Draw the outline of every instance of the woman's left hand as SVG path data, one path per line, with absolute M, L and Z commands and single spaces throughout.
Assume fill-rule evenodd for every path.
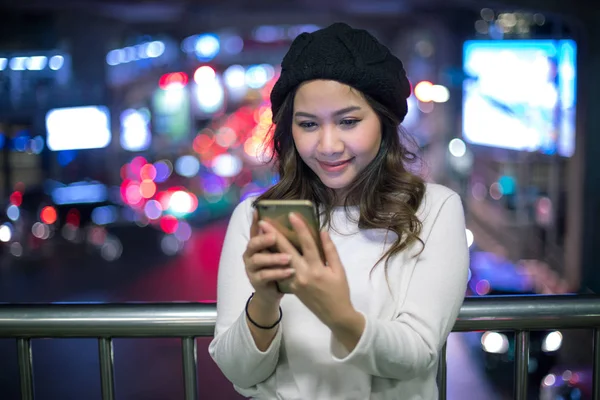
M 297 235 L 302 249 L 301 255 L 284 235 L 271 225 L 265 222 L 261 222 L 262 229 L 267 233 L 275 233 L 278 251 L 292 255 L 290 266 L 295 269 L 295 273 L 290 280 L 289 288 L 323 323 L 331 328 L 347 320 L 356 317 L 357 312 L 351 303 L 349 287 L 344 269 L 335 246 L 327 232 L 320 232 L 320 235 L 326 260 L 321 260 L 319 249 L 308 227 L 301 217 L 293 213 L 288 217 Z

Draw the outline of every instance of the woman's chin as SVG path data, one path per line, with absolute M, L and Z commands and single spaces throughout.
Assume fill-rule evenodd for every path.
M 338 190 L 343 189 L 349 186 L 351 182 L 351 180 L 347 179 L 327 179 L 327 177 L 321 177 L 321 181 L 324 185 L 333 190 Z

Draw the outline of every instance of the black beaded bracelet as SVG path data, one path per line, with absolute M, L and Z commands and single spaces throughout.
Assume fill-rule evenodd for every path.
M 279 308 L 279 312 L 280 314 L 278 320 L 273 324 L 269 326 L 263 326 L 257 323 L 250 317 L 248 309 L 250 302 L 254 295 L 254 293 L 252 293 L 252 294 L 247 301 L 245 309 L 246 316 L 249 322 L 256 327 L 260 329 L 267 330 L 273 329 L 274 328 L 279 324 L 282 319 L 282 310 L 280 306 Z

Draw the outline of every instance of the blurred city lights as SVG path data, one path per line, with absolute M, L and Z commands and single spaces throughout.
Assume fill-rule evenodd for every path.
M 74 227 L 78 227 L 80 224 L 81 219 L 80 212 L 76 209 L 72 209 L 68 211 L 66 218 L 66 224 L 70 225 Z
M 183 242 L 187 241 L 191 238 L 192 234 L 192 229 L 189 223 L 185 222 L 186 221 L 181 221 L 178 226 L 177 230 L 174 234 L 177 239 Z
M 156 172 L 156 177 L 154 178 L 155 182 L 160 183 L 166 181 L 172 173 L 173 167 L 169 160 L 160 160 L 162 161 L 157 161 L 154 165 Z
M 193 142 L 193 149 L 199 154 L 203 154 L 209 151 L 211 147 L 215 142 L 215 138 L 205 133 L 201 133 L 197 135 Z
M 157 219 L 162 215 L 163 209 L 161 203 L 156 200 L 151 200 L 146 203 L 146 204 L 144 208 L 144 212 L 147 217 L 152 220 L 156 220 Z
M 200 85 L 204 83 L 212 81 L 216 79 L 216 72 L 212 67 L 204 65 L 195 70 L 194 77 L 194 81 L 198 84 Z
M 181 249 L 181 242 L 175 236 L 171 235 L 165 235 L 161 241 L 161 250 L 167 255 L 174 255 L 178 253 Z
M 142 151 L 148 149 L 151 143 L 152 136 L 150 130 L 150 112 L 146 109 L 137 110 L 133 109 L 128 109 L 122 112 L 120 119 L 121 125 L 121 131 L 120 142 L 123 149 L 130 151 Z
M 415 86 L 414 90 L 414 94 L 416 98 L 420 101 L 424 103 L 434 102 L 435 103 L 443 103 L 448 101 L 450 97 L 449 90 L 445 86 L 441 85 L 435 85 L 428 81 L 421 81 Z
M 243 50 L 244 46 L 244 40 L 240 36 L 236 35 L 230 35 L 222 39 L 222 47 L 224 52 L 230 54 L 235 55 L 233 54 L 238 54 Z
M 44 223 L 50 225 L 50 224 L 54 224 L 57 220 L 57 212 L 55 208 L 51 206 L 47 206 L 43 208 L 42 209 L 40 213 L 40 220 Z
M 213 165 L 212 168 L 214 173 L 220 176 L 225 177 L 233 177 L 237 175 L 241 170 L 243 166 L 242 160 L 238 157 L 229 153 L 225 153 L 217 156 L 213 161 Z
M 111 235 L 102 243 L 100 253 L 102 257 L 106 260 L 110 262 L 115 261 L 121 257 L 123 249 L 121 242 L 119 239 Z
M 449 146 L 449 150 L 452 156 L 457 157 L 463 157 L 465 154 L 467 150 L 466 145 L 462 140 L 458 138 L 455 138 L 450 141 Z
M 497 182 L 494 182 L 494 183 L 490 185 L 489 192 L 490 197 L 495 200 L 499 200 L 503 197 L 502 189 L 501 185 Z
M 139 189 L 140 187 L 140 193 L 143 198 L 146 199 L 152 198 L 156 192 L 157 186 L 156 188 L 156 184 L 153 181 L 149 180 L 143 180 L 140 184 Z
M 165 74 L 160 78 L 159 83 L 159 87 L 164 90 L 169 89 L 177 88 L 181 88 L 186 86 L 188 82 L 188 77 L 186 73 L 180 72 L 171 73 Z
M 196 206 L 195 204 L 195 199 L 193 195 L 187 192 L 183 191 L 176 191 L 170 196 L 169 203 L 169 209 L 173 212 L 177 214 L 184 214 L 188 213 L 193 212 Z
M 48 225 L 47 225 L 43 223 L 37 222 L 32 225 L 32 234 L 36 237 L 43 240 L 49 239 L 51 234 L 50 230 Z
M 231 65 L 224 71 L 223 75 L 225 83 L 229 89 L 234 89 L 238 88 L 245 87 L 246 81 L 245 82 L 246 76 L 246 72 L 243 66 L 239 65 Z
M 236 142 L 238 137 L 235 131 L 227 126 L 223 126 L 216 132 L 215 137 L 215 142 L 220 146 L 224 148 L 229 148 L 233 146 Z
M 48 64 L 50 69 L 53 70 L 59 70 L 63 67 L 65 60 L 64 56 L 58 55 L 53 55 L 49 60 Z
M 125 200 L 128 204 L 132 205 L 136 205 L 140 203 L 143 200 L 139 184 L 134 183 L 132 182 L 126 186 L 125 193 Z
M 48 58 L 45 56 L 32 56 L 27 59 L 25 63 L 26 64 L 26 68 L 31 71 L 37 71 L 42 70 L 47 66 L 48 62 Z
M 12 204 L 18 207 L 22 204 L 22 200 L 23 196 L 21 192 L 19 191 L 15 191 L 10 195 L 9 199 L 11 203 Z
M 104 106 L 84 106 L 80 107 L 73 107 L 54 109 L 50 110 L 46 115 L 47 143 L 48 148 L 53 151 L 87 149 L 104 148 L 110 144 L 112 135 L 109 109 Z M 81 132 L 86 132 L 85 136 Z
M 197 37 L 196 42 L 194 47 L 195 53 L 197 57 L 200 61 L 210 61 L 219 53 L 220 49 L 220 41 L 218 36 L 213 34 L 202 34 Z
M 151 180 L 151 181 L 155 180 L 155 179 L 157 175 L 157 171 L 156 167 L 152 164 L 148 163 L 143 166 L 140 170 L 140 178 L 143 180 Z
M 507 352 L 509 347 L 509 343 L 507 338 L 504 334 L 496 332 L 486 332 L 482 335 L 481 342 L 482 346 L 485 351 L 489 353 L 503 354 Z
M 50 193 L 53 200 L 57 205 L 91 203 L 96 203 L 106 201 L 108 197 L 108 191 L 106 185 L 96 182 L 75 182 L 68 185 L 61 185 L 52 189 Z
M 10 246 L 10 251 L 13 256 L 17 257 L 21 257 L 23 254 L 23 248 L 21 244 L 17 242 L 13 242 Z
M 544 340 L 542 344 L 542 350 L 546 352 L 554 352 L 560 349 L 562 342 L 563 337 L 560 331 L 553 331 L 548 333 Z
M 94 209 L 91 214 L 91 218 L 93 222 L 97 225 L 107 225 L 116 221 L 118 217 L 118 213 L 116 207 L 112 206 L 102 206 Z
M 424 102 L 428 102 L 432 101 L 431 99 L 430 92 L 433 85 L 431 82 L 427 81 L 422 81 L 416 84 L 413 91 L 413 92 L 415 96 L 419 101 Z
M 474 236 L 471 230 L 467 229 L 466 230 L 467 243 L 470 248 L 474 242 Z
M 261 64 L 252 66 L 247 69 L 245 75 L 245 79 L 247 86 L 251 88 L 256 89 L 263 87 L 269 80 L 273 78 L 274 72 L 273 67 L 267 64 Z
M 3 242 L 8 242 L 11 240 L 12 236 L 12 230 L 11 225 L 8 224 L 4 224 L 0 226 L 0 241 Z
M 164 54 L 166 47 L 164 42 L 160 41 L 154 41 L 112 50 L 106 56 L 107 65 L 114 66 L 143 59 L 153 58 L 157 58 Z
M 196 175 L 199 171 L 200 167 L 200 163 L 196 157 L 190 155 L 186 155 L 181 157 L 177 159 L 175 166 L 175 171 L 180 175 L 186 177 L 192 177 Z
M 225 106 L 225 93 L 221 81 L 210 67 L 206 66 L 198 69 L 195 74 L 194 78 L 196 83 L 194 90 L 195 98 L 200 112 L 209 114 L 218 112 Z
M 172 234 L 176 232 L 178 225 L 178 221 L 176 217 L 168 215 L 166 215 L 161 218 L 160 222 L 160 226 L 163 231 L 168 234 Z
M 6 213 L 8 218 L 14 221 L 18 220 L 20 216 L 20 212 L 19 207 L 15 206 L 17 205 L 11 204 L 7 209 Z

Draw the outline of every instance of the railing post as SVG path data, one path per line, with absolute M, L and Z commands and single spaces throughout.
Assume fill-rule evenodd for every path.
M 515 347 L 515 389 L 514 400 L 527 400 L 528 384 L 529 343 L 529 331 L 520 331 L 520 330 L 515 333 L 516 338 L 515 339 L 516 346 Z
M 20 377 L 21 397 L 22 400 L 34 400 L 34 384 L 33 377 L 32 358 L 31 339 L 27 338 L 18 338 L 17 340 L 18 360 Z
M 98 339 L 99 347 L 100 370 L 101 374 L 101 380 L 102 400 L 115 400 L 114 381 L 114 368 L 113 345 L 112 339 L 103 337 Z
M 443 347 L 440 353 L 439 357 L 437 377 L 438 395 L 438 400 L 446 400 L 447 394 L 447 341 Z
M 182 337 L 183 363 L 184 384 L 185 392 L 185 400 L 198 400 L 197 374 L 197 349 L 195 337 Z
M 593 332 L 594 336 L 593 337 L 593 387 L 592 400 L 600 400 L 600 328 L 595 328 Z

